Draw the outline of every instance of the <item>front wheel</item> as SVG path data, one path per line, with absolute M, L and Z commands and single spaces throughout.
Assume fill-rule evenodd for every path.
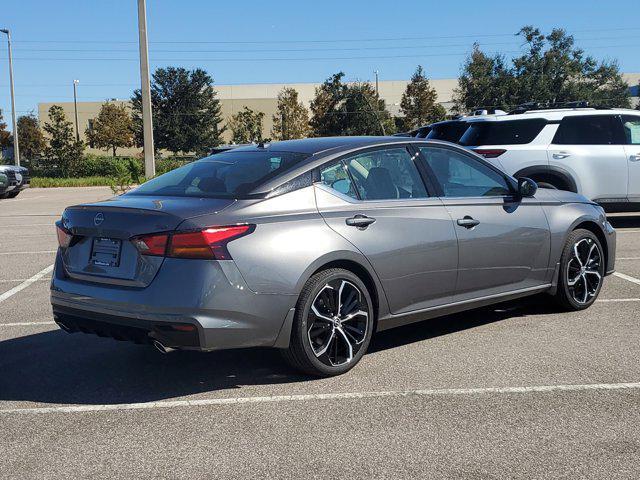
M 337 268 L 331 268 L 313 275 L 306 283 L 297 302 L 289 348 L 283 351 L 284 358 L 295 368 L 309 374 L 319 376 L 331 376 L 345 373 L 357 364 L 368 348 L 373 331 L 374 320 L 373 315 L 374 311 L 369 291 L 360 278 L 348 270 Z
M 602 247 L 597 237 L 590 231 L 582 229 L 577 229 L 568 236 L 562 255 L 557 290 L 555 297 L 559 304 L 568 310 L 581 310 L 587 308 L 594 303 L 600 292 L 605 274 L 605 259 Z

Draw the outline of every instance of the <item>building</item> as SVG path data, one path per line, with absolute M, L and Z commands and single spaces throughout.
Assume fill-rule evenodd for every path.
M 272 116 L 276 110 L 278 93 L 285 87 L 290 87 L 297 90 L 301 101 L 308 107 L 315 94 L 315 90 L 319 83 L 292 83 L 290 84 L 263 84 L 219 85 L 215 86 L 221 105 L 223 121 L 227 121 L 233 114 L 239 111 L 245 106 L 253 110 L 265 113 L 263 128 L 264 136 L 269 137 L 273 123 Z M 379 96 L 386 101 L 387 107 L 392 115 L 399 115 L 399 106 L 402 95 L 409 80 L 379 81 Z M 103 102 L 78 102 L 78 114 L 79 132 L 81 139 L 85 138 L 85 130 L 89 127 L 92 120 L 97 116 Z M 429 81 L 438 94 L 438 101 L 448 109 L 452 107 L 453 92 L 457 85 L 457 79 L 434 79 Z M 38 114 L 41 122 L 46 122 L 48 118 L 48 110 L 53 105 L 58 105 L 63 108 L 68 119 L 74 122 L 74 102 L 52 102 L 38 104 Z M 629 85 L 636 86 L 640 83 L 640 73 L 622 74 Z M 140 148 L 118 149 L 118 155 L 134 155 L 140 153 Z M 637 104 L 639 94 L 636 87 L 632 87 L 633 105 Z M 99 150 L 88 148 L 86 152 L 98 154 L 107 154 L 104 150 Z M 230 141 L 231 133 L 227 131 L 223 134 L 225 141 Z M 114 100 L 115 103 L 129 105 L 129 100 Z

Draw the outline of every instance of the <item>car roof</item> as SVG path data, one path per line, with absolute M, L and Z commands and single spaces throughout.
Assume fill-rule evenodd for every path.
M 531 110 L 522 113 L 493 116 L 487 116 L 469 117 L 464 120 L 470 123 L 474 122 L 493 121 L 499 122 L 504 121 L 509 121 L 530 119 L 559 120 L 567 116 L 598 115 L 635 114 L 640 114 L 637 110 L 619 108 L 615 109 L 600 109 L 586 107 L 588 108 L 563 108 L 553 109 Z
M 363 136 L 349 137 L 346 136 L 342 137 L 320 137 L 280 141 L 240 147 L 233 149 L 232 152 L 263 152 L 267 151 L 280 152 L 300 153 L 313 155 L 326 152 L 330 150 L 359 148 L 383 143 L 407 142 L 407 137 L 382 136 Z

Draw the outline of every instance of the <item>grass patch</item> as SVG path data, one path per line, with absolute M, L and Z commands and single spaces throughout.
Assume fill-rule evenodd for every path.
M 37 177 L 31 179 L 30 186 L 33 188 L 45 188 L 68 187 L 80 187 L 103 186 L 111 186 L 112 181 L 109 177 L 95 176 L 90 177 L 70 178 L 59 178 Z

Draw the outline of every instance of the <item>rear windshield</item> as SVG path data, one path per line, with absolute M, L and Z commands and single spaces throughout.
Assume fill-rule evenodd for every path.
M 528 119 L 530 120 L 498 121 L 470 122 L 470 126 L 460 139 L 460 144 L 466 146 L 505 145 L 526 144 L 531 142 L 540 132 L 546 124 L 545 119 Z
M 205 158 L 174 170 L 149 181 L 132 191 L 129 195 L 229 198 L 236 198 L 244 196 L 260 185 L 290 169 L 306 158 L 307 154 L 283 152 L 253 152 L 229 151 Z
M 447 123 L 432 125 L 431 130 L 426 136 L 427 139 L 431 139 L 447 141 L 454 143 L 457 143 L 460 138 L 465 132 L 469 125 L 465 122 L 449 122 Z

